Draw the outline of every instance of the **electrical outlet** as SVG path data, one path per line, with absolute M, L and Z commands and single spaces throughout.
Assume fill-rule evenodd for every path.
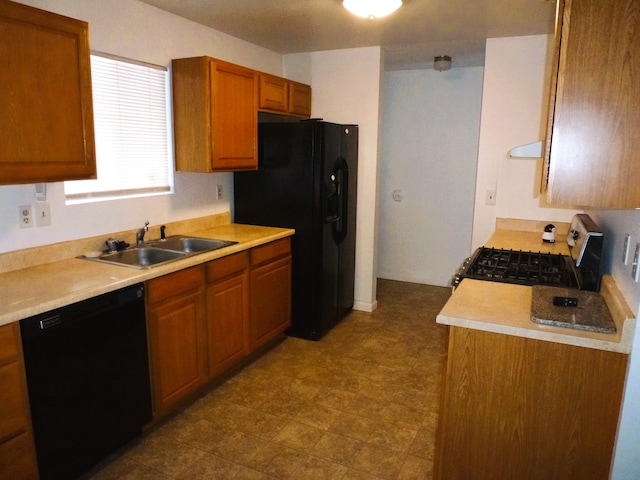
M 33 227 L 33 222 L 32 205 L 24 205 L 19 207 L 19 225 L 21 229 Z
M 51 219 L 50 206 L 49 202 L 36 202 L 34 209 L 36 214 L 34 216 L 36 227 L 48 226 L 51 225 Z
M 629 259 L 629 251 L 631 236 L 630 234 L 626 234 L 625 236 L 622 255 L 622 260 L 624 265 L 628 265 Z
M 221 185 L 217 185 L 216 188 L 216 199 L 218 200 L 222 200 L 223 198 L 223 186 Z
M 485 205 L 496 205 L 496 190 L 486 190 L 485 203 Z
M 640 257 L 640 243 L 636 243 L 634 257 L 632 265 L 633 265 L 632 272 L 632 277 L 636 283 L 637 282 L 639 281 L 640 268 L 639 270 L 638 266 L 638 262 Z

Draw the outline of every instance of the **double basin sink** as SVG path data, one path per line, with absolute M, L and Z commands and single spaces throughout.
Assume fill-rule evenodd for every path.
M 229 241 L 177 235 L 169 237 L 164 240 L 157 240 L 129 247 L 123 250 L 111 253 L 105 253 L 93 258 L 85 257 L 91 260 L 134 268 L 141 269 L 151 268 L 198 254 L 212 251 L 238 243 L 234 241 Z

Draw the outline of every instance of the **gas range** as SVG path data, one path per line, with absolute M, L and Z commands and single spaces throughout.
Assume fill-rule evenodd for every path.
M 470 258 L 466 260 L 454 277 L 452 284 L 456 287 L 466 278 L 532 286 L 537 285 L 564 287 L 592 291 L 599 291 L 601 278 L 600 269 L 603 234 L 587 214 L 579 214 L 574 216 L 567 238 L 570 255 L 482 247 L 478 248 Z

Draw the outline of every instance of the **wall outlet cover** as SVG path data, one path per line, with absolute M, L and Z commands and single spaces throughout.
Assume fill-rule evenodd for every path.
M 31 205 L 23 205 L 19 207 L 19 225 L 21 229 L 33 227 L 33 213 Z

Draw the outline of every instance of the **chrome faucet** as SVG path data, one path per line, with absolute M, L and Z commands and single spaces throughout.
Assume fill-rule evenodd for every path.
M 148 230 L 149 221 L 146 221 L 143 227 L 137 231 L 136 236 L 136 243 L 141 245 L 144 241 L 144 237 L 146 233 Z

